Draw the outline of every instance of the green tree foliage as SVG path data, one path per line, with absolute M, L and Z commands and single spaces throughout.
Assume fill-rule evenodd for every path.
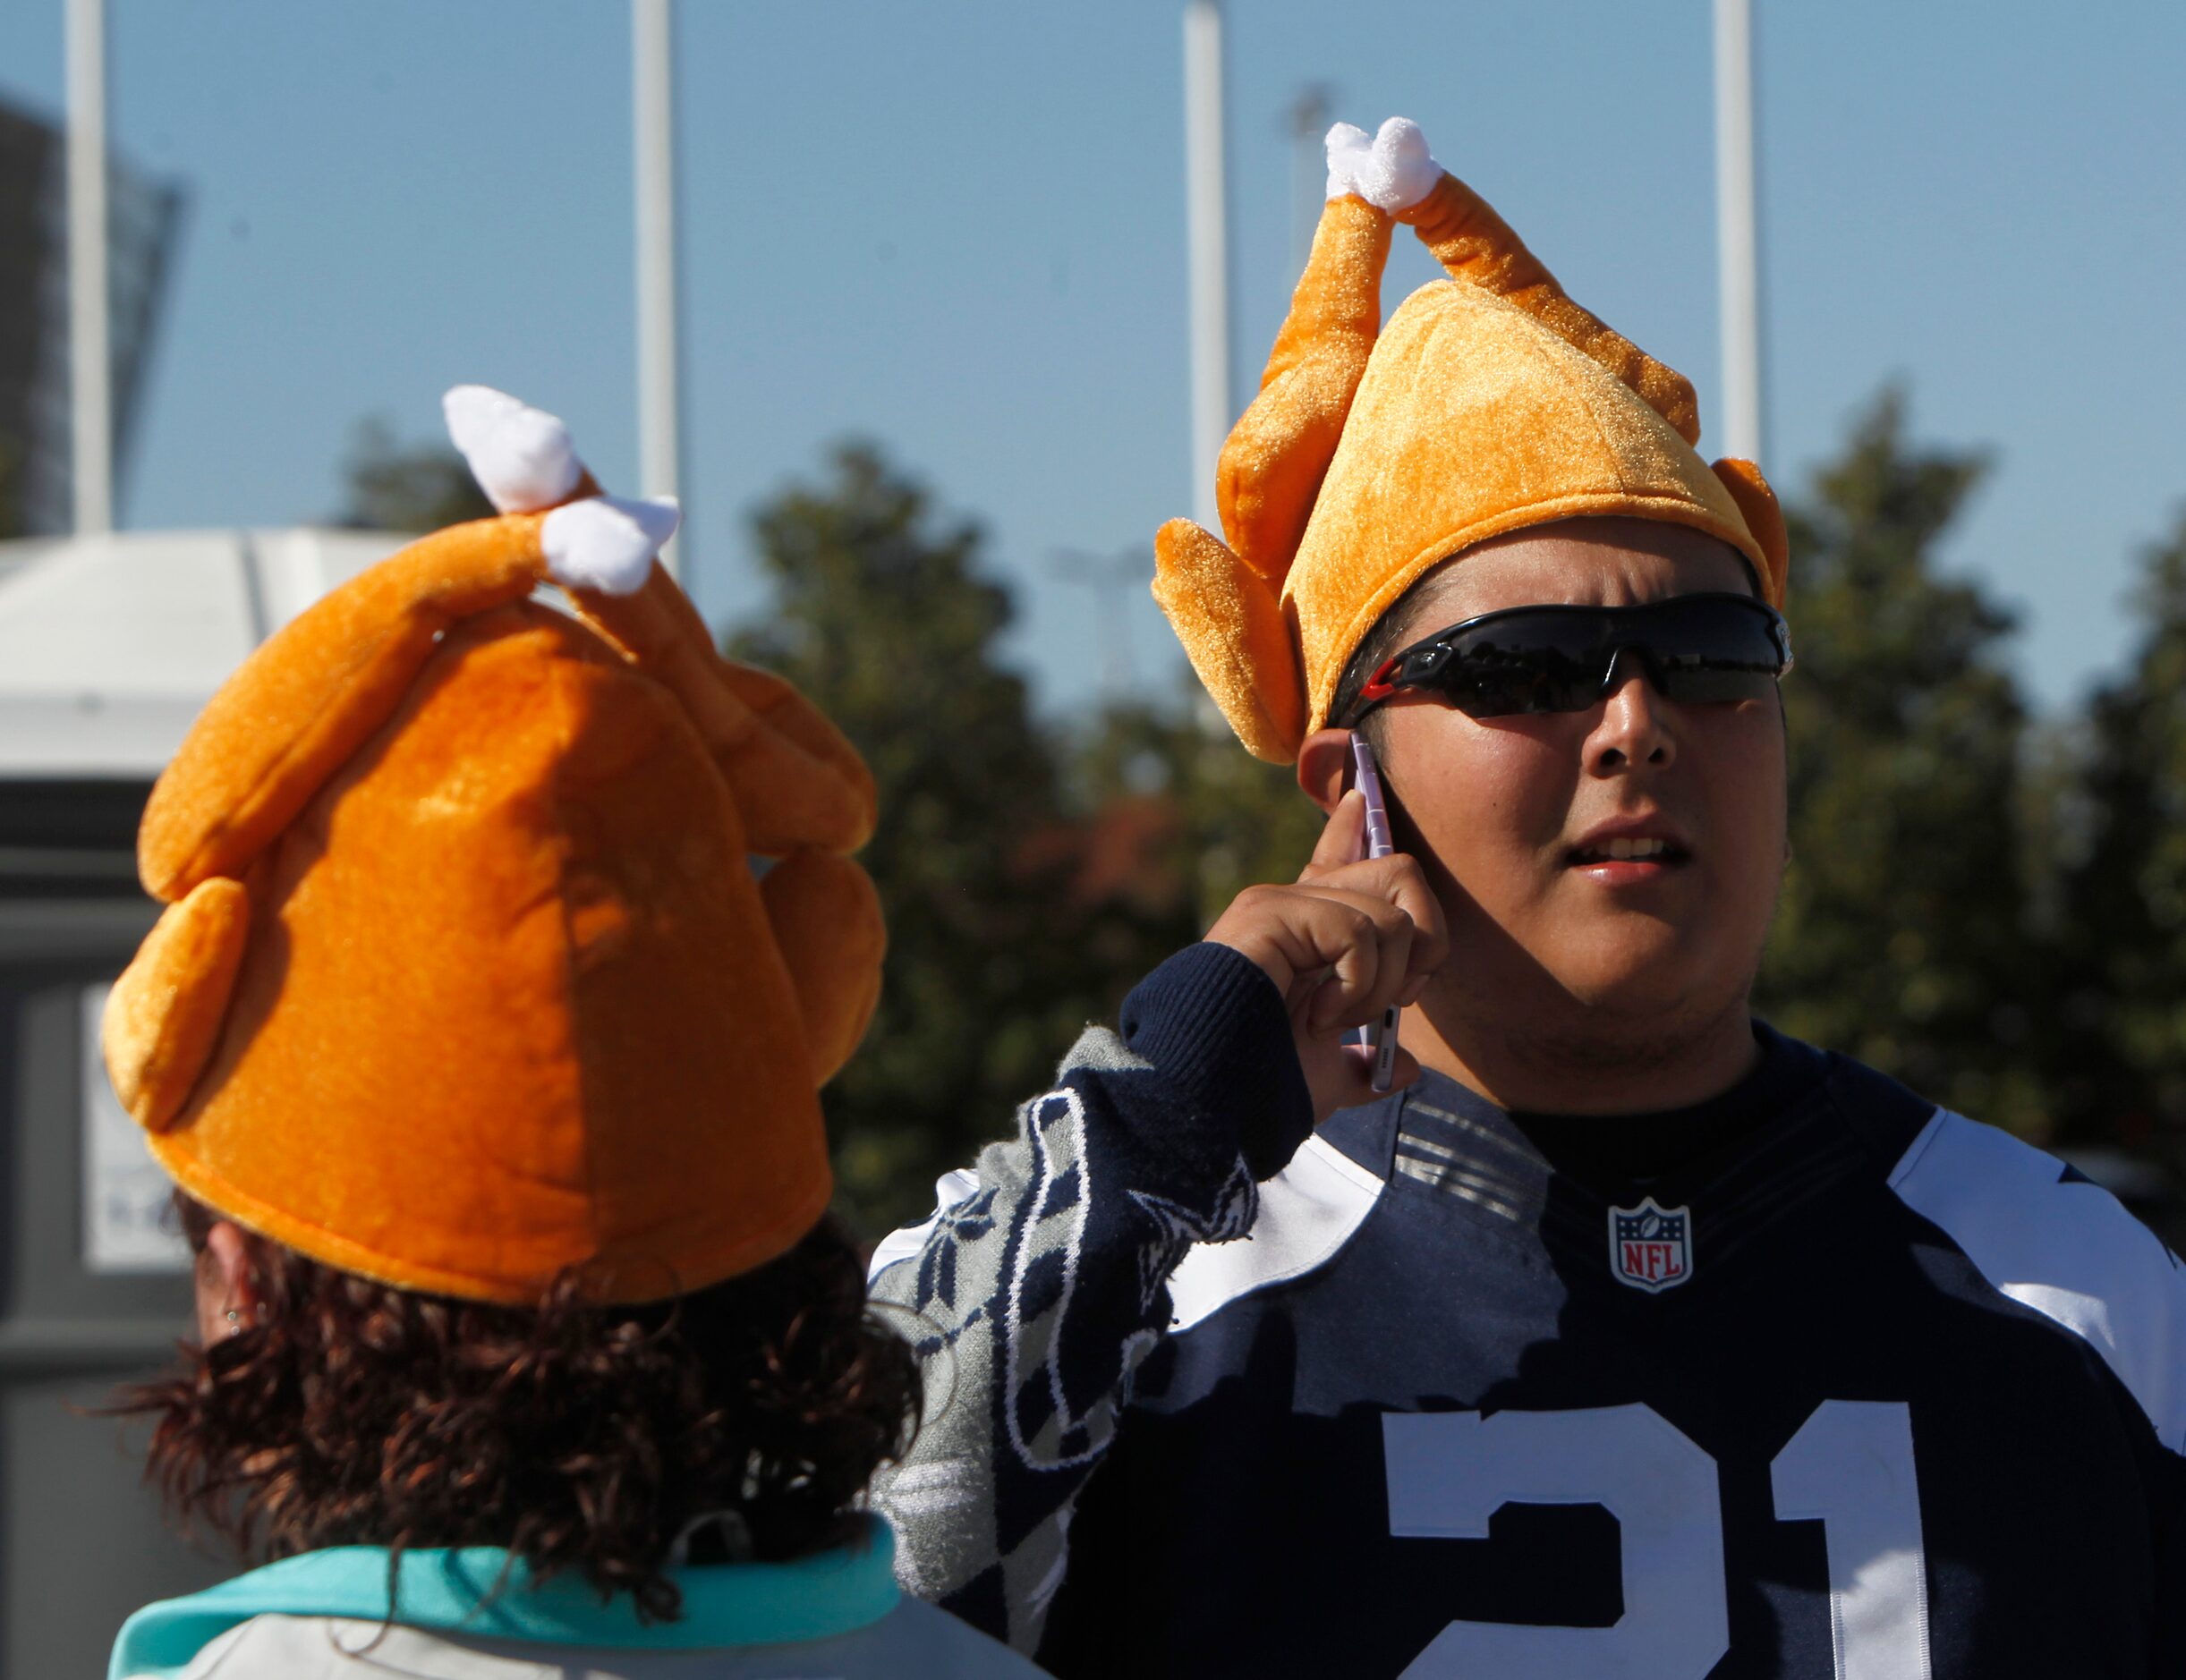
M 2156 1126 L 2175 1145 L 2186 1133 L 2186 526 L 2148 557 L 2138 658 L 2071 728 L 2032 727 L 2005 663 L 2013 617 L 1975 582 L 1938 570 L 1935 549 L 1985 475 L 1979 454 L 1915 445 L 1896 392 L 1876 401 L 1790 513 L 1794 553 L 1789 610 L 1799 664 L 1785 685 L 1793 857 L 1756 1003 L 1783 1030 L 1867 1060 L 1954 1107 L 2037 1137 L 2146 1146 Z M 826 1095 L 846 1209 L 869 1232 L 924 1210 L 928 1181 L 998 1134 L 1087 1018 L 1109 1016 L 1131 982 L 1202 929 L 1245 885 L 1296 875 L 1320 823 L 1285 768 L 1251 760 L 1186 679 L 1177 698 L 1113 705 L 1066 739 L 1041 730 L 995 645 L 1010 615 L 1007 591 L 982 573 L 976 529 L 946 522 L 872 450 L 851 448 L 817 485 L 792 487 L 758 514 L 759 556 L 778 595 L 774 615 L 730 650 L 787 673 L 843 723 L 881 784 L 882 827 L 866 857 L 889 905 L 892 940 L 885 996 L 866 1046 Z
M 345 528 L 426 533 L 447 525 L 492 515 L 496 510 L 477 485 L 462 456 L 444 444 L 403 445 L 383 420 L 370 418 L 357 425 L 343 472 L 346 504 L 335 522 Z
M 785 674 L 837 721 L 868 759 L 880 786 L 880 826 L 863 860 L 880 887 L 890 929 L 883 999 L 864 1045 L 825 1094 L 844 1209 L 870 1235 L 929 1210 L 931 1179 L 1008 1129 L 1016 1104 L 1046 1086 L 1058 1058 L 1092 1016 L 1111 1012 L 1144 965 L 1152 925 L 1128 894 L 1088 879 L 1088 831 L 1064 806 L 1056 744 L 1034 724 L 1023 680 L 999 662 L 995 643 L 1011 617 L 1008 591 L 980 572 L 981 533 L 971 523 L 943 524 L 919 488 L 891 471 L 870 446 L 838 451 L 825 482 L 789 488 L 756 515 L 758 561 L 777 591 L 772 615 L 729 642 L 729 653 Z
M 1915 447 L 1906 437 L 1902 397 L 1887 391 L 1857 423 L 1843 454 L 1818 474 L 1810 499 L 1789 510 L 1793 558 L 1787 610 L 1799 665 L 1786 683 L 1792 860 L 1765 967 L 1758 1006 L 1783 1030 L 1859 1057 L 1961 1110 L 2030 1133 L 2046 1129 L 2047 1108 L 2037 1070 L 2039 956 L 2031 923 L 2020 769 L 2025 712 L 2001 657 L 2014 620 L 1974 582 L 1937 573 L 1932 549 L 1985 474 L 1980 454 Z
M 1169 704 L 1130 703 L 1105 709 L 1084 735 L 1074 763 L 1076 798 L 1094 813 L 1139 805 L 1158 815 L 1140 821 L 1145 873 L 1136 884 L 1144 911 L 1161 919 L 1170 938 L 1161 955 L 1196 938 L 1246 886 L 1294 878 L 1309 857 L 1324 819 L 1296 785 L 1292 768 L 1263 763 L 1248 754 L 1189 674 Z
M 2178 1164 L 2186 1133 L 2186 513 L 2167 538 L 2146 552 L 2136 603 L 2141 637 L 2127 671 L 2094 692 L 2086 708 L 2060 819 L 2056 940 L 2060 950 L 2058 1101 L 2071 1132 L 2161 1150 Z

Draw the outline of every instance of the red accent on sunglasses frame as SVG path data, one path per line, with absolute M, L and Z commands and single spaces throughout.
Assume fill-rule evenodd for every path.
M 1395 684 L 1389 680 L 1401 664 L 1405 655 L 1399 654 L 1386 660 L 1378 667 L 1362 688 L 1357 698 L 1357 708 L 1385 700 L 1398 692 Z

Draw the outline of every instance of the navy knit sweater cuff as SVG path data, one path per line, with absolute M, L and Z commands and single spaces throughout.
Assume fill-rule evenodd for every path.
M 1282 996 L 1262 969 L 1229 946 L 1203 941 L 1178 953 L 1156 968 L 1125 998 L 1120 1017 L 1121 1034 L 1128 1048 L 1152 1064 L 1190 1112 L 1235 1125 L 1238 1148 L 1255 1180 L 1280 1171 L 1314 1128 L 1312 1100 L 1295 1050 L 1290 1022 Z

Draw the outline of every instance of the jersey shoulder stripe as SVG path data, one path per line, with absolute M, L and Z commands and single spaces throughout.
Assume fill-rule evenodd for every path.
M 1260 1184 L 1258 1210 L 1246 1236 L 1218 1243 L 1195 1243 L 1169 1280 L 1172 1302 L 1171 1334 L 1187 1330 L 1242 1296 L 1308 1275 L 1331 1262 L 1363 1225 L 1386 1183 L 1318 1134 L 1307 1139 L 1281 1173 Z
M 2109 1193 L 2074 1173 L 2054 1158 L 1995 1128 L 1939 1108 L 1893 1170 L 1888 1183 L 1903 1203 L 1944 1232 L 1993 1288 L 2073 1333 L 2093 1347 L 2147 1414 L 2165 1447 L 2186 1454 L 2186 1270 L 2156 1236 Z

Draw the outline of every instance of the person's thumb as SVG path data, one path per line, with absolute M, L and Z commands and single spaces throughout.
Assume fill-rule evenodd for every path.
M 1365 799 L 1357 788 L 1347 792 L 1332 810 L 1317 841 L 1310 861 L 1299 878 L 1306 879 L 1318 872 L 1356 862 L 1364 853 Z

